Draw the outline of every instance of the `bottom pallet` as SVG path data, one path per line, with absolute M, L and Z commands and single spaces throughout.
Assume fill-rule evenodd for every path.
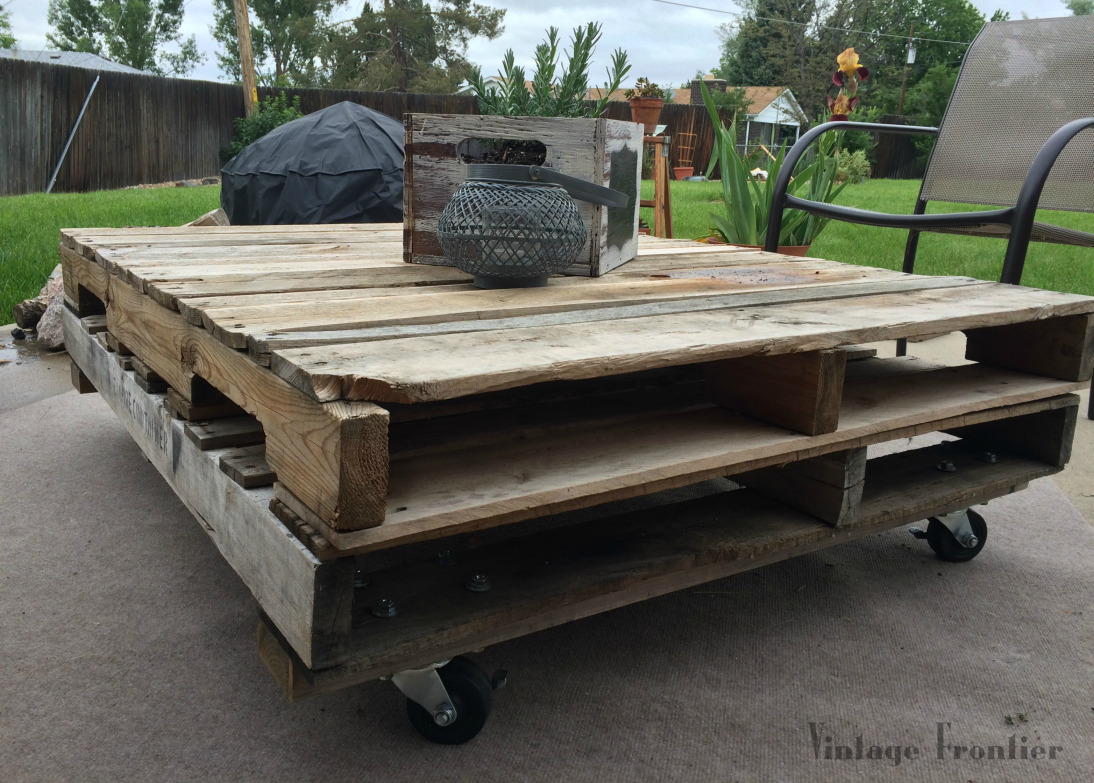
M 732 482 L 712 482 L 692 491 L 714 492 L 693 499 L 518 537 L 456 553 L 439 563 L 434 557 L 368 574 L 366 584 L 356 590 L 353 637 L 349 662 L 322 672 L 304 667 L 271 624 L 259 621 L 259 654 L 292 701 L 325 693 L 602 612 L 821 549 L 932 516 L 964 508 L 1022 489 L 1032 479 L 1058 472 L 1059 466 L 1013 453 L 993 451 L 994 462 L 984 461 L 982 440 L 949 441 L 870 460 L 862 502 L 854 523 L 836 527 L 747 489 L 726 489 Z M 1043 428 L 1049 419 L 1060 419 L 1069 442 L 1078 398 L 1061 398 L 1066 407 L 1035 414 Z M 383 599 L 394 601 L 399 613 L 391 618 L 373 617 L 369 610 Z M 491 589 L 473 593 L 466 586 L 475 574 L 486 575 Z M 945 461 L 954 466 L 952 472 L 937 469 Z

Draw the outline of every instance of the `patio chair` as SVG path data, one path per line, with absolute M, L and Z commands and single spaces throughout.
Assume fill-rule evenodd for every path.
M 1094 15 L 987 23 L 969 48 L 941 124 L 936 128 L 842 121 L 822 124 L 805 133 L 788 153 L 776 179 L 765 250 L 775 251 L 785 209 L 790 208 L 856 224 L 909 229 L 903 271 L 913 273 L 920 231 L 932 231 L 1008 239 L 1000 282 L 1019 285 L 1030 240 L 1094 247 L 1094 235 L 1033 220 L 1037 208 L 1094 213 L 1094 117 Z M 933 133 L 937 136 L 912 215 L 894 215 L 804 200 L 786 193 L 793 167 L 819 135 L 839 128 L 903 134 Z M 925 215 L 927 202 L 934 200 L 989 205 L 999 210 Z M 1094 419 L 1094 381 L 1088 417 Z

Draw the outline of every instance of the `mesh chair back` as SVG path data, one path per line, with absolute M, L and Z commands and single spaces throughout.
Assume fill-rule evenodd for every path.
M 1013 206 L 1033 158 L 1050 135 L 1069 121 L 1094 116 L 1094 15 L 988 23 L 968 51 L 940 129 L 921 190 L 921 198 L 998 206 Z M 1094 129 L 1077 135 L 1057 161 L 1040 200 L 1040 207 L 1073 211 L 1094 211 Z

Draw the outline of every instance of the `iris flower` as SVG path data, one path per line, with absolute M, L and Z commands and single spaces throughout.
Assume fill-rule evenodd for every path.
M 842 87 L 845 83 L 845 75 L 855 77 L 855 81 L 865 81 L 869 76 L 869 70 L 859 64 L 859 58 L 853 47 L 847 49 L 837 56 L 837 60 L 839 68 L 833 76 L 833 83 Z

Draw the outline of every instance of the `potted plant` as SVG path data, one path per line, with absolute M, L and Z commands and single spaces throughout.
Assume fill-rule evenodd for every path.
M 625 93 L 630 106 L 632 120 L 643 124 L 645 133 L 650 136 L 655 132 L 658 118 L 664 103 L 665 95 L 664 90 L 655 83 L 651 83 L 647 78 L 643 77 L 638 79 L 633 89 L 628 89 Z
M 724 213 L 710 215 L 714 222 L 711 240 L 759 248 L 765 236 L 771 209 L 774 182 L 785 155 L 785 146 L 759 166 L 767 177 L 753 176 L 750 164 L 738 153 L 736 115 L 728 128 L 722 123 L 707 88 L 700 83 L 703 99 L 714 126 L 714 142 L 711 159 L 706 172 L 708 179 L 715 166 L 720 163 Z M 836 183 L 837 163 L 837 134 L 828 134 L 819 141 L 812 161 L 800 169 L 790 184 L 788 192 L 813 201 L 832 202 L 845 185 Z M 795 210 L 787 210 L 779 237 L 779 252 L 804 256 L 810 245 L 827 224 L 828 219 Z

